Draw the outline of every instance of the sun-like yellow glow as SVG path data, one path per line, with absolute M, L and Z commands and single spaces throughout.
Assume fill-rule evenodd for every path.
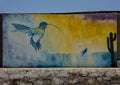
M 99 52 L 108 51 L 107 47 L 107 43 L 106 39 L 110 32 L 116 33 L 117 29 L 117 25 L 116 21 L 112 20 L 94 20 L 90 19 L 84 20 L 84 15 L 82 14 L 31 14 L 32 17 L 38 24 L 43 21 L 47 22 L 47 23 L 55 25 L 61 29 L 61 31 L 58 30 L 54 27 L 48 25 L 45 33 L 44 37 L 41 42 L 42 42 L 43 48 L 52 53 L 78 53 L 82 50 L 86 48 L 88 48 L 89 52 Z M 116 41 L 115 43 L 115 48 L 116 46 Z

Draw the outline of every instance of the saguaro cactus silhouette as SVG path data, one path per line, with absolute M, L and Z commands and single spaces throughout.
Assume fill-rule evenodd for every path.
M 114 67 L 118 66 L 115 64 L 114 57 L 115 59 L 114 54 L 114 42 L 116 39 L 116 33 L 113 34 L 111 31 L 109 34 L 109 37 L 107 37 L 107 46 L 109 51 L 111 55 L 111 64 L 112 62 L 111 66 Z

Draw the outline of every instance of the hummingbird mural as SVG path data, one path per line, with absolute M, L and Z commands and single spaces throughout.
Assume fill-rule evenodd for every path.
M 30 36 L 30 43 L 34 48 L 36 52 L 37 50 L 41 49 L 41 43 L 40 42 L 44 35 L 45 34 L 45 32 L 48 25 L 52 26 L 58 29 L 58 30 L 61 30 L 56 26 L 55 25 L 49 24 L 47 22 L 41 22 L 38 27 L 33 28 L 33 27 L 29 27 L 21 24 L 14 23 L 12 24 L 15 27 L 15 30 L 13 30 L 12 32 L 17 32 L 18 31 L 18 32 L 23 32 L 24 34 L 28 34 Z M 35 39 L 35 38 L 37 38 Z M 36 41 L 35 41 L 36 40 Z

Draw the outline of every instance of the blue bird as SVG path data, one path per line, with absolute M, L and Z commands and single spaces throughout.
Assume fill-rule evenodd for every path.
M 15 23 L 12 24 L 15 28 L 16 29 L 11 32 L 18 32 L 16 31 L 20 32 L 24 32 L 22 33 L 27 34 L 31 37 L 30 39 L 30 43 L 34 48 L 36 52 L 37 50 L 41 49 L 41 45 L 40 41 L 43 37 L 46 29 L 48 25 L 50 25 L 58 29 L 59 30 L 60 30 L 57 26 L 50 24 L 49 24 L 45 22 L 41 22 L 38 27 L 32 28 L 34 27 L 30 27 L 23 25 Z M 37 37 L 37 40 L 36 38 L 37 41 L 33 40 Z
M 87 48 L 82 51 L 82 56 L 84 56 L 87 52 Z

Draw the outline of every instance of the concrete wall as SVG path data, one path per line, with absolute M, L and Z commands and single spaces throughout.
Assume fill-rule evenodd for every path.
M 85 69 L 87 68 L 81 69 L 82 68 L 78 69 L 47 69 L 21 69 L 9 69 L 1 68 L 0 71 L 0 85 L 120 85 L 120 59 L 118 62 L 118 68 L 106 69 L 99 68 L 93 69 Z M 118 56 L 120 54 L 119 52 Z

